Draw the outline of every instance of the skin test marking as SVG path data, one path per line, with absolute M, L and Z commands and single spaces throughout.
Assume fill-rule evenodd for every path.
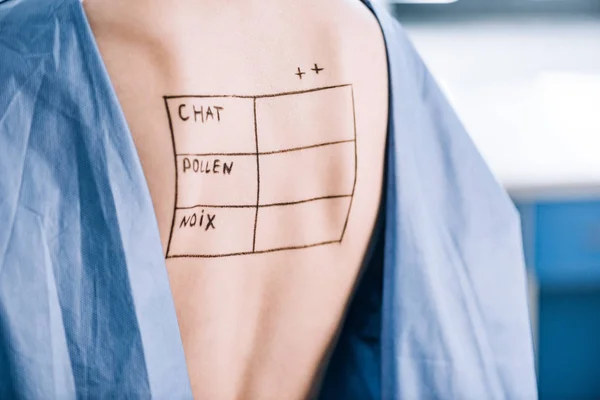
M 313 70 L 318 76 L 319 72 L 320 72 L 324 70 L 324 68 L 319 68 L 317 64 L 315 63 L 313 68 L 310 69 Z
M 175 206 L 166 258 L 194 257 L 207 258 L 253 254 L 305 248 L 341 242 L 347 225 L 356 183 L 356 127 L 352 84 L 347 84 L 290 92 L 250 96 L 222 95 L 180 95 L 164 97 L 173 145 L 176 167 L 176 185 Z M 285 193 L 277 189 L 295 173 L 309 174 L 333 181 L 325 185 L 313 184 L 298 185 Z M 327 117 L 339 122 L 333 130 L 314 131 L 306 121 L 307 114 L 318 119 Z M 321 223 L 320 230 L 304 229 L 282 238 L 278 233 L 285 221 L 309 227 Z M 352 173 L 343 174 L 341 182 L 329 169 L 340 165 Z M 282 126 L 290 126 L 290 132 L 283 140 L 278 130 Z M 315 64 L 313 70 L 317 74 L 324 69 Z M 332 106 L 324 110 L 323 104 Z

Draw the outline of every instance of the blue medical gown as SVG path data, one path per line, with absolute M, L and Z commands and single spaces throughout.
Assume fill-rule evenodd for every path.
M 10 0 L 0 3 L 0 399 L 143 398 L 166 399 L 191 399 L 191 390 L 152 203 L 136 151 L 79 0 Z M 443 399 L 532 399 L 537 398 L 518 215 L 506 194 L 498 185 L 397 22 L 381 9 L 372 8 L 382 27 L 387 46 L 390 76 L 390 98 L 386 181 L 384 189 L 383 227 L 352 305 L 323 381 L 322 398 Z

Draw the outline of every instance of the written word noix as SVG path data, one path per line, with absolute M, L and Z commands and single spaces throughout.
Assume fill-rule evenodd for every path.
M 215 105 L 211 106 L 207 106 L 206 108 L 202 105 L 197 108 L 195 104 L 191 106 L 191 110 L 188 109 L 186 104 L 180 104 L 178 108 L 178 112 L 179 118 L 183 121 L 190 121 L 204 123 L 208 122 L 210 120 L 220 122 L 221 111 L 223 111 L 224 107 Z
M 200 214 L 195 212 L 191 214 L 183 216 L 180 223 L 179 228 L 187 228 L 185 227 L 194 228 L 204 228 L 204 231 L 208 231 L 210 229 L 216 229 L 214 223 L 216 216 L 209 213 L 204 214 L 204 210 L 201 210 Z

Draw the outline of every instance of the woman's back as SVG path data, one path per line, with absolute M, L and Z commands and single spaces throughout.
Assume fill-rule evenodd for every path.
M 387 125 L 387 72 L 384 42 L 374 16 L 357 0 L 323 2 L 318 0 L 219 2 L 204 0 L 172 2 L 115 2 L 86 0 L 85 7 L 105 62 L 131 130 L 151 192 L 164 250 L 195 398 L 223 399 L 245 397 L 265 399 L 298 398 L 306 395 L 334 337 L 354 285 L 373 230 L 380 199 Z

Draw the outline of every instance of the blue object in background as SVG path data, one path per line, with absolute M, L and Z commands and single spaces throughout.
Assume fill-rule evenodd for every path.
M 532 249 L 527 249 L 528 265 L 533 265 L 540 285 L 545 288 L 571 288 L 600 287 L 600 201 L 586 200 L 579 201 L 544 201 L 519 205 L 524 220 L 529 222 L 524 228 L 524 237 L 533 236 Z
M 538 308 L 538 374 L 540 400 L 594 400 L 600 398 L 600 200 L 585 200 L 541 201 L 521 201 L 518 206 L 522 216 L 523 234 L 528 265 L 533 268 L 539 285 Z
M 539 340 L 539 390 L 541 400 L 595 400 L 600 399 L 600 287 L 593 290 L 586 288 L 579 290 L 568 289 L 564 290 L 541 289 L 539 299 L 540 303 L 539 322 L 540 335 Z

